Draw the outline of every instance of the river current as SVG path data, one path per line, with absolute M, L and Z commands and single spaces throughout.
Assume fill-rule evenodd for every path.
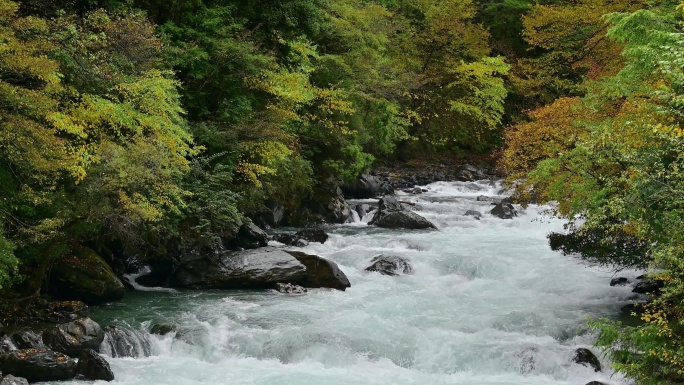
M 477 201 L 475 197 L 503 195 L 499 185 L 484 181 L 475 183 L 441 182 L 426 186 L 427 192 L 419 195 L 401 195 L 400 200 L 415 202 L 417 212 L 436 224 L 440 231 L 414 231 L 381 229 L 367 225 L 367 217 L 355 223 L 326 227 L 331 238 L 324 244 L 313 243 L 302 250 L 334 260 L 348 277 L 353 286 L 345 292 L 317 288 L 302 296 L 290 296 L 270 291 L 165 291 L 129 292 L 124 302 L 94 309 L 92 317 L 103 325 L 113 324 L 136 335 L 146 347 L 137 350 L 136 357 L 108 358 L 116 377 L 114 384 L 137 385 L 221 385 L 438 385 L 447 384 L 480 385 L 583 385 L 593 380 L 615 385 L 627 383 L 610 371 L 607 361 L 603 373 L 571 362 L 575 350 L 580 347 L 590 348 L 595 338 L 586 328 L 587 318 L 617 317 L 621 306 L 630 302 L 631 287 L 609 287 L 612 271 L 589 266 L 548 249 L 546 234 L 563 229 L 563 222 L 543 214 L 548 207 L 530 206 L 512 220 L 502 220 L 489 215 L 490 203 Z M 402 256 L 411 260 L 416 274 L 392 277 L 364 271 L 373 257 L 380 254 Z M 154 323 L 177 325 L 177 332 L 159 337 L 146 333 Z M 482 219 L 463 215 L 468 209 L 483 212 Z M 115 355 L 104 347 L 103 354 Z

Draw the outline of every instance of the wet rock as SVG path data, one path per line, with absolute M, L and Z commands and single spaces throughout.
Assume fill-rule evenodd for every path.
M 70 322 L 57 325 L 44 331 L 42 337 L 45 344 L 54 351 L 66 354 L 72 357 L 78 357 L 83 349 L 89 349 L 98 350 L 104 338 L 104 332 L 98 323 L 89 318 L 82 318 Z
M 63 354 L 44 349 L 25 349 L 14 351 L 0 355 L 0 369 L 2 373 L 25 378 L 30 382 L 57 381 L 69 380 L 75 377 L 76 361 Z
M 463 215 L 468 216 L 472 216 L 479 220 L 482 216 L 482 213 L 478 211 L 474 210 L 467 210 L 465 214 Z
M 29 385 L 29 383 L 25 378 L 17 377 L 10 375 L 4 376 L 3 378 L 0 374 L 1 382 L 0 380 L 0 385 Z
M 403 274 L 412 275 L 414 271 L 413 267 L 408 259 L 396 256 L 388 256 L 381 255 L 374 257 L 371 261 L 371 265 L 364 270 L 371 272 L 377 272 L 384 275 L 393 276 L 397 276 Z
M 624 277 L 616 277 L 618 278 L 613 278 L 610 282 L 610 286 L 624 286 L 630 283 L 629 279 L 628 279 Z
M 354 209 L 357 213 L 360 219 L 362 219 L 367 215 L 370 210 L 370 206 L 367 204 L 358 204 L 360 205 L 356 205 Z
M 289 280 L 288 281 L 310 288 L 331 288 L 343 291 L 352 286 L 347 277 L 339 268 L 336 263 L 318 256 L 296 251 L 285 251 L 295 258 L 306 267 L 305 278 L 299 281 Z
M 86 349 L 81 352 L 78 363 L 77 363 L 75 368 L 76 374 L 86 380 L 97 381 L 97 380 L 110 381 L 114 380 L 114 375 L 108 362 L 94 351 L 90 349 Z
M 174 286 L 187 288 L 200 289 L 272 288 L 278 282 L 290 282 L 297 283 L 307 278 L 307 268 L 293 256 L 272 246 L 259 249 L 229 252 L 206 256 L 189 256 L 186 260 L 182 261 L 171 277 L 171 282 Z
M 384 196 L 379 203 L 379 208 L 370 224 L 380 227 L 395 229 L 397 228 L 412 229 L 436 229 L 436 226 L 423 217 L 409 210 L 404 209 L 401 203 L 393 197 Z
M 100 352 L 114 358 L 123 357 L 130 357 L 137 358 L 149 356 L 151 353 L 151 346 L 149 341 L 143 333 L 135 330 L 130 330 L 113 326 L 107 326 L 105 329 L 105 337 L 100 349 Z
M 21 349 L 42 348 L 46 347 L 43 341 L 42 334 L 42 328 L 37 325 L 35 329 L 22 327 L 14 330 L 10 329 L 2 332 L 8 340 L 6 343 L 6 349 L 2 349 L 5 351 L 17 350 Z
M 587 385 L 608 385 L 602 382 L 596 381 L 592 381 L 586 384 Z
M 154 334 L 162 336 L 167 334 L 172 333 L 177 331 L 177 327 L 174 325 L 156 324 L 151 327 L 150 332 L 152 334 Z
M 281 293 L 287 294 L 298 295 L 302 295 L 307 293 L 307 289 L 301 286 L 295 285 L 288 283 L 277 283 L 276 286 L 276 290 Z
M 61 258 L 53 267 L 50 274 L 49 293 L 57 299 L 70 300 L 78 300 L 90 305 L 120 300 L 125 294 L 124 286 L 104 260 L 92 250 L 87 248 L 82 248 L 77 250 L 71 255 Z
M 309 242 L 301 237 L 294 234 L 288 234 L 282 233 L 284 234 L 278 234 L 274 235 L 272 239 L 275 241 L 282 243 L 286 245 L 298 247 L 303 247 L 308 246 Z
M 640 294 L 659 294 L 661 290 L 664 286 L 664 281 L 650 278 L 646 278 L 637 284 L 632 291 L 632 292 Z
M 456 173 L 456 180 L 466 182 L 470 182 L 483 179 L 486 177 L 484 170 L 478 167 L 470 165 L 466 165 L 464 168 Z
M 601 363 L 594 353 L 588 349 L 584 348 L 578 348 L 575 352 L 573 359 L 573 362 L 587 367 L 593 368 L 595 372 L 600 372 L 602 369 Z
M 516 211 L 512 204 L 508 203 L 502 203 L 495 204 L 495 207 L 489 212 L 493 215 L 499 218 L 504 219 L 511 219 L 517 215 Z
M 535 369 L 537 360 L 538 353 L 538 349 L 535 347 L 529 347 L 522 350 L 517 356 L 520 360 L 520 374 L 525 375 L 531 373 Z
M 305 230 L 298 231 L 295 235 L 299 236 L 304 239 L 310 242 L 315 242 L 323 244 L 328 240 L 329 236 L 323 230 L 319 229 L 303 229 Z
M 492 202 L 497 203 L 501 202 L 501 199 L 493 197 L 481 195 L 476 198 L 476 201 L 481 202 Z
M 345 196 L 354 199 L 363 199 L 372 198 L 387 194 L 393 194 L 394 191 L 391 185 L 380 178 L 369 174 L 363 174 L 358 177 L 356 181 L 351 184 L 342 186 L 343 191 Z
M 236 248 L 240 247 L 246 249 L 252 249 L 268 246 L 268 235 L 259 227 L 251 222 L 247 223 L 243 223 L 238 232 L 237 236 L 229 243 L 231 247 Z

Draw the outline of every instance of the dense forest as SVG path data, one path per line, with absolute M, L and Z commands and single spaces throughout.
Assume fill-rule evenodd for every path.
M 498 154 L 499 164 L 521 203 L 557 201 L 554 214 L 570 220 L 566 234 L 550 234 L 551 246 L 603 266 L 649 269 L 664 286 L 661 295 L 644 309 L 642 325 L 629 327 L 606 321 L 593 323 L 618 371 L 642 384 L 680 383 L 684 377 L 684 129 L 684 4 L 666 0 L 172 0 L 0 0 L 0 286 L 27 294 L 38 293 L 54 261 L 85 246 L 120 257 L 134 250 L 141 259 L 177 252 L 220 248 L 234 237 L 242 224 L 275 204 L 285 207 L 290 226 L 313 221 L 297 209 L 327 186 L 352 181 L 379 161 L 485 153 Z

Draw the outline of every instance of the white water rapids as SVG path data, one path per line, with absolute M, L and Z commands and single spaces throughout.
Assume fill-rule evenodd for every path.
M 122 305 L 98 309 L 92 317 L 104 325 L 111 323 L 126 324 L 145 331 L 151 323 L 176 324 L 178 332 L 162 337 L 150 336 L 152 356 L 132 358 L 108 358 L 117 379 L 112 384 L 138 385 L 220 385 L 440 385 L 444 384 L 483 385 L 583 385 L 593 380 L 615 385 L 626 383 L 611 372 L 606 361 L 603 373 L 571 362 L 575 348 L 590 348 L 594 338 L 585 328 L 587 317 L 617 317 L 620 306 L 630 302 L 631 287 L 610 287 L 611 270 L 588 267 L 575 259 L 550 251 L 545 237 L 549 232 L 562 230 L 563 222 L 540 215 L 543 208 L 532 206 L 512 220 L 502 220 L 489 215 L 490 202 L 476 202 L 477 195 L 496 196 L 500 188 L 485 182 L 472 183 L 442 182 L 427 186 L 429 193 L 400 196 L 401 200 L 415 201 L 417 212 L 436 224 L 440 231 L 414 231 L 379 229 L 360 222 L 326 228 L 332 237 L 324 244 L 312 243 L 303 250 L 337 261 L 353 286 L 345 292 L 317 288 L 302 296 L 290 296 L 268 291 L 157 292 L 131 293 Z M 415 275 L 392 277 L 363 271 L 377 254 L 402 256 L 412 260 Z M 469 209 L 483 212 L 481 221 L 463 214 Z

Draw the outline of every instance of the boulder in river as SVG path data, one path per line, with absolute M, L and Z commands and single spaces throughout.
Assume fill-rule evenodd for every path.
M 57 352 L 63 353 L 73 357 L 78 357 L 83 349 L 89 349 L 98 350 L 104 338 L 104 332 L 98 323 L 89 318 L 81 318 L 73 321 L 56 325 L 53 327 L 45 330 L 42 335 L 44 343 L 51 349 Z
M 287 233 L 283 233 L 281 234 L 277 234 L 273 236 L 273 240 L 284 244 L 289 246 L 300 247 L 306 247 L 309 243 L 307 240 L 300 237 L 295 234 Z
M 277 234 L 273 236 L 273 240 L 277 241 L 290 246 L 301 247 L 307 246 L 311 242 L 324 243 L 328 240 L 328 235 L 324 231 L 320 229 L 305 229 L 293 234 Z
M 292 282 L 300 284 L 305 287 L 312 288 L 331 288 L 343 291 L 352 286 L 347 277 L 339 268 L 336 263 L 315 255 L 312 255 L 297 251 L 285 251 L 295 258 L 306 267 L 305 278 L 300 281 L 296 281 L 290 280 L 285 282 Z
M 511 219 L 517 215 L 516 211 L 513 205 L 509 203 L 503 202 L 496 204 L 494 208 L 489 212 L 493 215 L 499 218 L 504 219 Z
M 632 291 L 632 292 L 640 294 L 658 294 L 664 286 L 664 281 L 647 277 L 637 284 Z
M 353 183 L 342 186 L 342 189 L 346 197 L 356 199 L 363 199 L 372 198 L 387 194 L 393 194 L 394 191 L 391 185 L 380 178 L 376 176 L 368 174 L 361 174 Z
M 246 249 L 252 249 L 268 246 L 268 235 L 258 226 L 251 222 L 247 222 L 242 224 L 236 237 L 229 242 L 230 246 L 235 248 L 240 247 Z
M 76 365 L 75 369 L 78 376 L 84 379 L 94 381 L 101 380 L 106 381 L 110 381 L 114 380 L 114 375 L 109 364 L 106 360 L 93 350 L 89 349 L 85 349 L 80 354 L 78 363 Z
M 290 282 L 297 283 L 307 279 L 307 267 L 290 254 L 274 247 L 265 247 L 259 249 L 228 252 L 205 256 L 193 256 L 183 261 L 174 272 L 171 278 L 173 286 L 198 289 L 273 288 L 277 282 Z
M 365 215 L 367 215 L 371 209 L 369 205 L 367 204 L 359 204 L 354 207 L 354 209 L 357 213 L 359 217 L 359 219 L 363 219 Z
M 121 300 L 126 292 L 124 286 L 104 260 L 91 249 L 83 247 L 76 250 L 70 255 L 65 256 L 58 260 L 52 268 L 50 275 L 49 293 L 57 299 L 82 301 L 89 305 Z
M 305 229 L 297 232 L 296 235 L 301 237 L 306 240 L 310 242 L 315 242 L 323 244 L 328 240 L 329 236 L 321 229 Z
M 573 362 L 584 366 L 593 368 L 595 372 L 601 372 L 602 368 L 600 361 L 593 352 L 588 349 L 584 348 L 577 348 L 573 358 Z
M 587 385 L 608 385 L 602 382 L 596 381 L 592 381 L 586 384 Z
M 479 220 L 482 216 L 482 213 L 478 211 L 474 210 L 467 210 L 464 215 L 467 216 L 472 216 Z
M 159 324 L 155 324 L 150 328 L 150 333 L 162 336 L 167 334 L 172 333 L 177 331 L 177 327 L 174 325 Z
M 295 285 L 288 283 L 278 283 L 276 284 L 276 288 L 275 290 L 281 293 L 287 294 L 298 295 L 302 295 L 307 293 L 307 289 L 301 286 Z
M 397 276 L 402 274 L 411 275 L 414 273 L 413 267 L 408 259 L 402 257 L 381 255 L 374 257 L 371 261 L 371 265 L 364 270 L 371 272 L 377 272 L 384 275 L 393 276 Z
M 611 288 L 613 286 L 624 286 L 630 283 L 629 279 L 628 279 L 625 277 L 619 277 L 611 279 L 610 284 Z
M 151 355 L 151 345 L 147 335 L 137 330 L 133 330 L 110 325 L 105 328 L 105 338 L 101 347 L 100 352 L 114 358 L 125 357 L 130 357 L 137 358 Z
M 394 196 L 386 196 L 380 199 L 379 208 L 370 224 L 380 227 L 395 229 L 397 228 L 412 229 L 436 229 L 435 225 L 423 217 L 409 210 L 405 209 L 399 201 Z
M 71 380 L 76 374 L 75 368 L 76 361 L 61 353 L 54 352 L 46 349 L 22 349 L 0 355 L 0 371 L 5 374 L 9 374 L 27 379 L 30 382 L 56 381 Z
M 0 385 L 29 385 L 29 383 L 25 378 L 17 377 L 10 375 L 8 375 L 3 377 L 1 375 L 0 377 L 2 380 L 0 381 Z

